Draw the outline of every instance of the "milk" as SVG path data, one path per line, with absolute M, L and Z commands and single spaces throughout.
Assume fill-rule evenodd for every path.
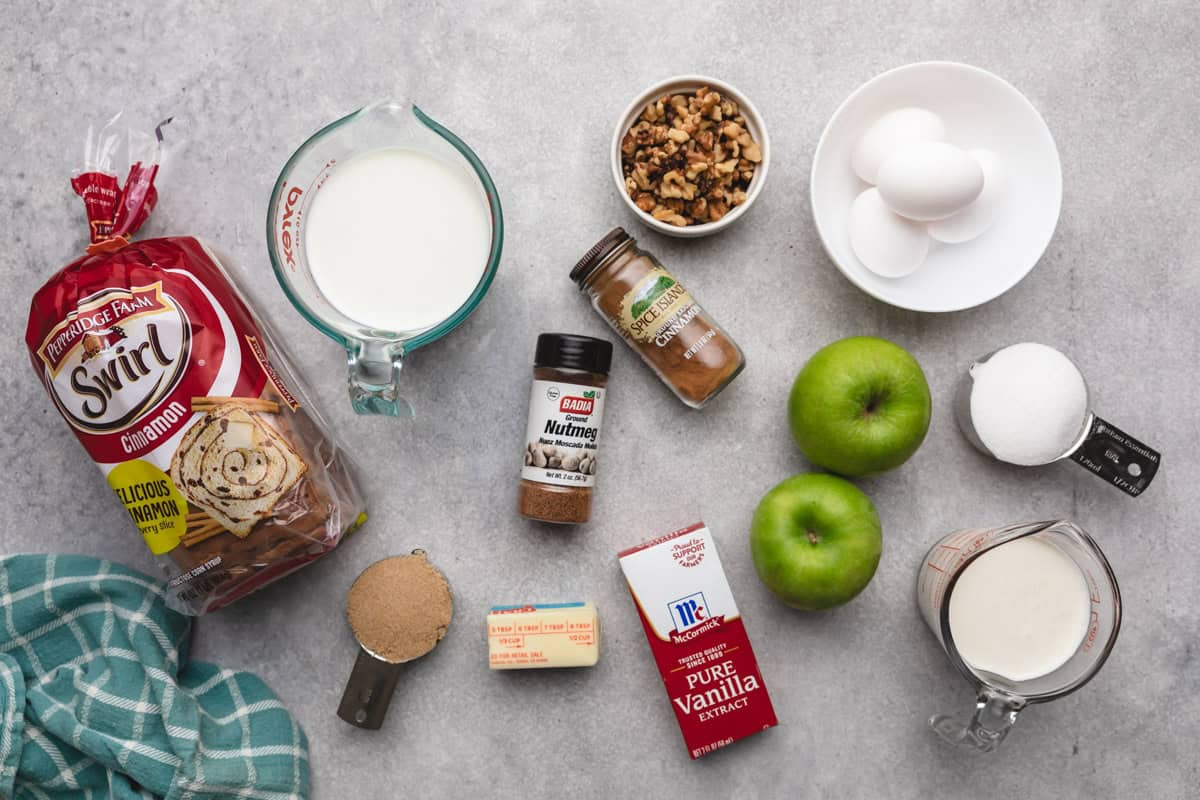
M 1015 682 L 1039 677 L 1055 671 L 1074 655 L 1088 630 L 1091 610 L 1090 594 L 1083 574 L 1075 563 L 1056 546 L 1035 536 L 1027 536 L 987 550 L 963 570 L 950 596 L 949 621 L 954 645 L 965 662 L 974 669 L 995 673 Z
M 451 316 L 465 303 L 478 284 L 487 265 L 492 237 L 490 210 L 478 182 L 463 169 L 425 153 L 394 146 L 365 152 L 336 165 L 312 198 L 305 220 L 304 245 L 309 268 L 317 287 L 333 307 L 361 325 L 393 332 L 415 332 L 432 327 Z

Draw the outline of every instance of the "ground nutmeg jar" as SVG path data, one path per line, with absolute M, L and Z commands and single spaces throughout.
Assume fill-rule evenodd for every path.
M 524 455 L 518 498 L 518 512 L 526 517 L 553 523 L 584 523 L 590 519 L 592 494 L 597 468 L 598 444 L 613 346 L 606 340 L 572 334 L 542 333 L 537 340 Z
M 746 365 L 742 352 L 715 321 L 710 318 L 682 285 L 649 253 L 639 248 L 631 236 L 619 227 L 610 232 L 586 253 L 569 275 L 591 299 L 593 306 L 686 405 L 699 409 L 733 380 Z

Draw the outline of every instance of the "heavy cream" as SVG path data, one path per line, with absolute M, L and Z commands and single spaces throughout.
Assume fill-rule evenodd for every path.
M 452 316 L 470 297 L 484 274 L 491 246 L 492 230 L 489 206 L 477 181 L 462 168 L 425 153 L 398 146 L 367 151 L 335 166 L 313 196 L 305 224 L 304 245 L 309 268 L 319 290 L 334 308 L 362 325 L 392 332 L 415 332 L 428 329 Z
M 988 550 L 966 566 L 950 594 L 949 621 L 954 645 L 965 662 L 972 668 L 997 674 L 1015 682 L 1034 679 L 1057 670 L 1075 654 L 1088 631 L 1091 609 L 1090 593 L 1083 574 L 1075 562 L 1054 544 L 1029 535 Z

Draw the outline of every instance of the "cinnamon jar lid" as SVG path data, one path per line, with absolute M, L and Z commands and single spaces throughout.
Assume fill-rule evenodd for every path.
M 607 234 L 584 255 L 570 272 L 570 278 L 575 282 L 580 285 L 605 259 L 619 247 L 627 242 L 632 241 L 632 237 L 621 227 L 616 227 Z
M 558 333 L 543 333 L 538 336 L 534 362 L 534 367 L 555 367 L 569 369 L 577 369 L 607 375 L 610 369 L 613 350 L 611 343 L 605 340 L 581 335 Z

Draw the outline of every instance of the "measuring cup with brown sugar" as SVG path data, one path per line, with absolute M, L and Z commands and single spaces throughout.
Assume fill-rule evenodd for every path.
M 374 730 L 381 727 L 404 664 L 429 653 L 446 634 L 453 612 L 452 598 L 446 578 L 428 562 L 425 552 L 418 549 L 408 555 L 385 558 L 367 567 L 352 584 L 347 598 L 347 615 L 360 649 L 338 709 L 339 717 L 357 727 Z

